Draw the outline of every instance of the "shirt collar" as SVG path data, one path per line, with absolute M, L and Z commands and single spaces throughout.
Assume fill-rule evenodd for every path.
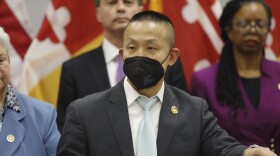
M 128 107 L 140 96 L 144 96 L 140 94 L 129 84 L 128 79 L 129 78 L 125 77 L 124 82 L 124 87 L 126 98 L 126 102 L 127 100 Z M 164 92 L 165 84 L 163 83 L 161 88 L 157 94 L 156 95 L 159 99 L 161 104 L 163 101 L 163 96 Z
M 16 112 L 20 112 L 20 106 L 18 101 L 16 97 L 16 92 L 14 88 L 12 86 L 8 85 L 6 93 L 6 95 L 3 109 L 0 110 L 0 121 L 3 121 L 4 114 L 7 109 L 9 108 Z
M 7 90 L 5 102 L 5 105 L 9 108 L 10 108 L 15 111 L 18 112 L 20 112 L 20 107 L 19 102 L 16 97 L 16 92 L 14 88 L 12 86 L 8 85 Z
M 104 37 L 102 44 L 102 46 L 104 54 L 106 64 L 107 64 L 112 61 L 115 60 L 116 57 L 119 56 L 119 48 L 118 48 L 110 42 L 105 38 Z

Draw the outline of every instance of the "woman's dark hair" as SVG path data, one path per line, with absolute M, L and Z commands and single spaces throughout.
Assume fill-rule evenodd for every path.
M 224 42 L 224 46 L 222 50 L 218 67 L 217 75 L 216 80 L 216 96 L 218 100 L 228 105 L 232 108 L 232 112 L 230 114 L 234 119 L 237 115 L 237 109 L 241 108 L 246 110 L 243 98 L 237 82 L 237 72 L 234 59 L 232 43 L 231 42 L 227 35 L 226 30 L 227 27 L 231 27 L 234 15 L 238 12 L 241 7 L 249 3 L 259 3 L 264 6 L 268 17 L 269 23 L 269 27 L 270 29 L 272 15 L 271 11 L 267 4 L 266 4 L 261 0 L 232 0 L 226 5 L 220 18 L 219 23 L 221 30 L 222 34 L 221 35 Z

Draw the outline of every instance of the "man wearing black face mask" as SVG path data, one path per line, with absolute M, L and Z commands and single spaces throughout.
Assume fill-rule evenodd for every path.
M 136 88 L 138 90 L 144 89 L 145 88 L 149 88 L 155 86 L 158 82 L 163 76 L 164 74 L 164 70 L 162 66 L 162 65 L 168 57 L 169 56 L 169 52 L 168 54 L 162 63 L 159 63 L 158 61 L 145 57 L 136 56 L 136 57 L 127 58 L 125 61 L 124 67 L 124 71 L 126 75 L 128 78 Z
M 191 96 L 185 92 L 168 85 L 164 83 L 164 76 L 168 66 L 172 66 L 175 62 L 180 52 L 178 48 L 174 48 L 174 28 L 169 18 L 159 13 L 151 11 L 144 11 L 133 16 L 124 33 L 124 46 L 120 50 L 120 54 L 124 60 L 124 71 L 127 77 L 111 89 L 98 93 L 90 95 L 75 101 L 69 105 L 67 112 L 65 125 L 58 148 L 58 156 L 71 155 L 87 156 L 102 155 L 127 156 L 195 156 L 241 156 L 242 152 L 246 156 L 256 156 L 260 155 L 269 156 L 273 156 L 272 152 L 261 147 L 249 148 L 239 143 L 222 129 L 217 125 L 215 117 L 208 110 L 207 102 L 199 98 Z

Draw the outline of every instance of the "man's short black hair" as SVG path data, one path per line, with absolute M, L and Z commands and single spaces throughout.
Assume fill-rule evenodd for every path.
M 148 11 L 143 11 L 136 14 L 131 18 L 130 23 L 137 21 L 147 21 L 162 22 L 171 24 L 171 25 L 174 29 L 174 26 L 170 19 L 165 15 L 155 11 L 147 10 Z
M 174 26 L 171 20 L 165 15 L 155 11 L 148 10 L 137 13 L 133 16 L 127 26 L 128 27 L 131 23 L 136 22 L 140 22 L 144 21 L 160 23 L 166 24 L 167 27 L 170 26 L 170 31 L 166 30 L 169 32 L 170 38 L 170 45 L 173 49 L 175 42 L 175 35 Z

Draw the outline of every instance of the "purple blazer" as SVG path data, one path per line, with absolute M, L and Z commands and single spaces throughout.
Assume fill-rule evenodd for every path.
M 228 132 L 232 136 L 245 145 L 258 144 L 258 145 L 268 147 L 273 150 L 279 155 L 280 153 L 280 84 L 280 63 L 267 60 L 263 58 L 261 67 L 262 75 L 260 81 L 261 85 L 260 98 L 260 102 L 257 110 L 251 103 L 244 89 L 240 79 L 238 79 L 238 84 L 242 94 L 247 110 L 247 114 L 243 111 L 239 111 L 236 120 L 239 125 L 233 125 L 233 119 L 228 116 L 230 108 L 217 100 L 215 87 L 216 77 L 218 66 L 217 64 L 211 66 L 207 68 L 195 73 L 192 78 L 190 89 L 191 94 L 202 97 L 208 102 L 210 109 L 218 119 L 218 124 Z

